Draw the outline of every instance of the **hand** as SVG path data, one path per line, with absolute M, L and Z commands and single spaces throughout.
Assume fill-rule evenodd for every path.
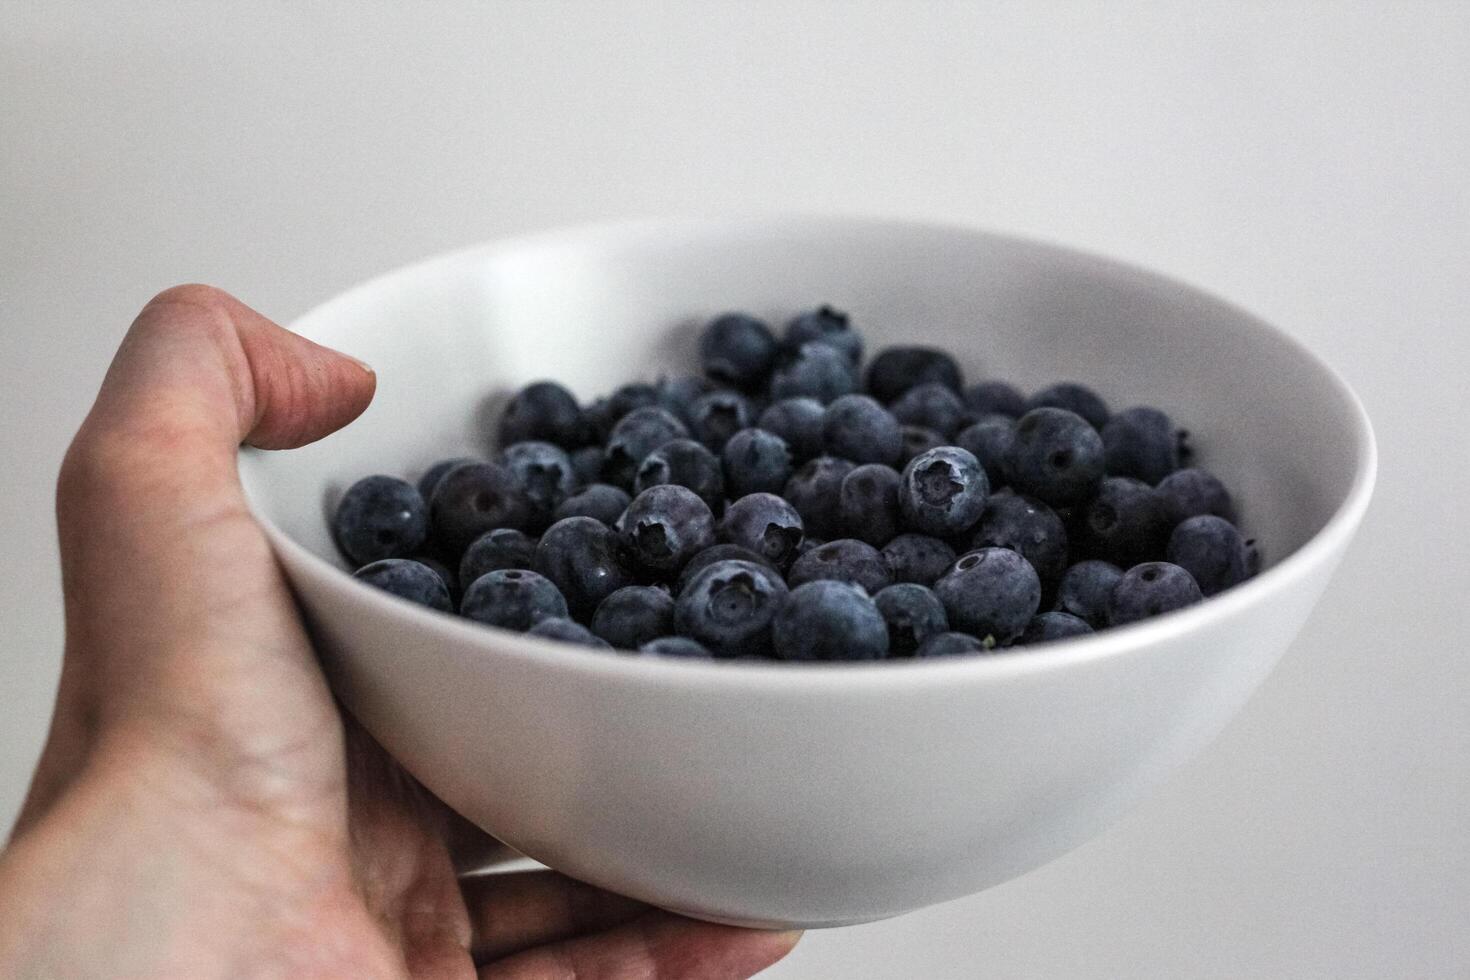
M 245 507 L 234 464 L 241 441 L 267 449 L 298 447 L 344 426 L 364 410 L 376 386 L 369 368 L 286 332 L 218 290 L 188 285 L 158 295 L 135 320 L 63 465 L 57 496 L 68 640 L 51 732 L 12 841 L 0 859 L 0 975 L 27 977 L 417 977 L 547 978 L 747 977 L 784 956 L 797 938 L 684 920 L 546 872 L 458 879 L 447 840 L 465 827 L 338 713 L 268 544 Z

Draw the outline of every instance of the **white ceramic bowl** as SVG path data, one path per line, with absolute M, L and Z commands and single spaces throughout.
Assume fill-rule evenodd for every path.
M 662 221 L 544 234 L 483 245 L 395 271 L 328 302 L 293 325 L 303 334 L 372 362 L 381 379 L 375 405 L 346 431 L 291 454 L 244 452 L 240 464 L 249 495 L 313 624 L 335 688 L 361 721 L 404 765 L 450 805 L 520 851 L 575 877 L 694 916 L 742 924 L 816 927 L 879 919 L 977 891 L 1037 867 L 1095 835 L 1221 730 L 1286 649 L 1329 579 L 1368 503 L 1376 465 L 1372 433 L 1358 400 L 1329 368 L 1288 336 L 1231 305 L 1163 277 L 1088 254 L 967 229 L 885 221 L 798 218 L 726 222 Z M 1094 384 L 1114 406 L 1155 403 L 1192 429 L 1202 460 L 1231 486 L 1270 566 L 1254 580 L 1185 612 L 1038 650 L 928 662 L 816 665 L 683 662 L 602 653 L 502 632 L 415 607 L 351 580 L 331 547 L 326 504 L 355 478 L 374 472 L 417 473 L 445 455 L 488 452 L 492 414 L 507 392 L 533 378 L 556 377 L 586 398 L 626 381 L 693 369 L 695 324 L 729 307 L 779 320 L 822 301 L 850 311 L 872 350 L 894 342 L 930 342 L 954 350 L 970 378 L 1003 377 L 1030 388 L 1065 378 Z

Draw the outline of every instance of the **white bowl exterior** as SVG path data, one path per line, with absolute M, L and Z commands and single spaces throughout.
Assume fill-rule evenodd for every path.
M 371 732 L 436 794 L 512 846 L 571 875 L 681 911 L 742 924 L 820 926 L 876 919 L 975 891 L 1036 867 L 1094 835 L 1221 729 L 1284 651 L 1327 582 L 1366 505 L 1375 459 L 1362 410 L 1334 375 L 1289 339 L 1224 303 L 1154 275 L 1074 252 L 961 229 L 831 218 L 718 223 L 663 222 L 542 236 L 439 258 L 360 287 L 305 317 L 296 328 L 379 366 L 381 393 L 367 416 L 341 434 L 288 456 L 245 452 L 241 472 L 315 628 L 338 692 Z M 1069 378 L 1095 383 L 1117 407 L 1148 400 L 1194 426 L 1205 464 L 1221 474 L 1244 505 L 1245 525 L 1281 563 L 1256 580 L 1189 612 L 1048 649 L 938 663 L 818 666 L 668 663 L 568 649 L 434 615 L 366 589 L 335 570 L 321 491 L 383 469 L 422 467 L 445 454 L 488 451 L 488 422 L 503 393 L 535 377 L 557 376 L 585 396 L 630 379 L 692 368 L 694 322 L 734 305 L 777 317 L 824 300 L 851 310 L 873 349 L 892 342 L 932 342 L 958 351 L 970 377 L 1002 376 L 1029 386 Z

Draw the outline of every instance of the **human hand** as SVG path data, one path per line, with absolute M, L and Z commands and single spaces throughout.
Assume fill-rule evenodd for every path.
M 459 879 L 447 841 L 466 826 L 404 773 L 336 708 L 268 543 L 246 508 L 235 470 L 236 447 L 289 448 L 316 440 L 358 417 L 372 397 L 376 377 L 362 365 L 290 334 L 216 289 L 186 285 L 156 296 L 135 320 L 63 465 L 57 500 L 66 612 L 66 651 L 52 728 L 11 843 L 0 859 L 0 976 L 315 977 L 648 978 L 749 976 L 786 955 L 797 935 L 751 931 L 682 919 L 547 872 Z

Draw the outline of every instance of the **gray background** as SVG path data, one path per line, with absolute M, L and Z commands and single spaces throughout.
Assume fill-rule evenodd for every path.
M 153 291 L 180 280 L 209 280 L 281 320 L 363 278 L 426 254 L 508 232 L 613 216 L 814 210 L 941 218 L 1030 233 L 1122 256 L 1206 286 L 1285 326 L 1331 360 L 1364 397 L 1383 443 L 1380 490 L 1357 544 L 1300 640 L 1246 711 L 1211 749 L 1110 832 L 1050 866 L 979 896 L 881 924 L 810 935 L 774 978 L 1173 977 L 1470 977 L 1470 657 L 1461 638 L 1470 556 L 1466 386 L 1470 373 L 1470 7 L 1462 3 L 1244 5 L 1083 4 L 789 3 L 158 5 L 0 4 L 0 802 L 0 819 L 14 813 L 41 740 L 58 669 L 61 634 L 50 498 L 55 466 L 133 312 Z

